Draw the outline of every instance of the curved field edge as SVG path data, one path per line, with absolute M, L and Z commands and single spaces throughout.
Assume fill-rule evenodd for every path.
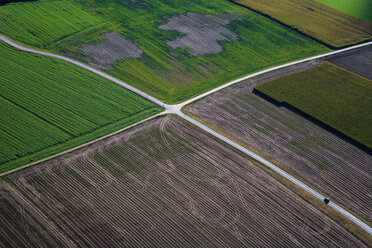
M 203 0 L 200 4 L 186 4 L 182 1 L 175 1 L 171 3 L 163 3 L 157 0 L 149 0 L 150 6 L 146 9 L 136 9 L 123 6 L 133 4 L 129 2 L 121 4 L 117 2 L 104 3 L 94 0 L 76 0 L 75 3 L 80 4 L 87 13 L 107 19 L 107 25 L 91 29 L 81 34 L 74 35 L 54 44 L 49 48 L 54 52 L 59 49 L 59 54 L 78 60 L 84 63 L 89 63 L 87 56 L 80 51 L 82 44 L 94 44 L 103 40 L 102 32 L 114 32 L 136 45 L 144 51 L 142 59 L 124 58 L 113 65 L 114 70 L 105 70 L 105 72 L 114 76 L 161 100 L 171 104 L 178 103 L 221 85 L 226 82 L 265 68 L 329 51 L 330 49 L 308 37 L 252 11 L 223 0 L 212 2 Z M 224 52 L 203 56 L 192 57 L 185 49 L 172 49 L 165 42 L 181 35 L 179 32 L 159 29 L 159 25 L 165 24 L 171 16 L 184 14 L 189 12 L 210 16 L 227 12 L 242 17 L 225 26 L 230 30 L 237 34 L 241 39 L 230 43 L 226 42 L 219 42 Z M 122 22 L 122 18 L 127 18 L 130 22 Z M 150 23 L 145 26 L 141 23 Z M 140 29 L 144 32 L 136 32 Z
M 271 175 L 275 179 L 312 205 L 317 208 L 330 217 L 349 231 L 356 237 L 365 242 L 368 246 L 372 246 L 372 236 L 367 233 L 367 232 L 350 220 L 332 208 L 326 205 L 310 194 L 287 179 L 283 177 L 271 169 L 264 165 L 256 161 L 256 164 Z M 310 184 L 303 178 L 292 171 L 287 167 L 283 165 L 277 161 L 271 159 L 261 152 L 223 131 L 217 127 L 205 121 L 193 114 L 187 110 L 187 105 L 181 110 L 186 114 L 201 123 L 235 142 L 259 155 L 261 157 L 269 161 L 277 166 L 289 174 L 305 184 L 309 187 L 315 190 L 321 194 L 327 196 L 328 194 L 315 187 Z M 332 199 L 333 202 L 340 206 L 344 209 L 349 212 L 368 225 L 372 227 L 372 223 L 366 220 L 356 213 L 352 211 L 345 206 Z
M 0 48 L 0 64 L 2 65 L 0 91 L 2 118 L 0 124 L 1 137 L 0 135 L 1 157 L 0 171 L 3 172 L 39 159 L 47 155 L 57 153 L 62 150 L 98 137 L 111 132 L 160 112 L 160 108 L 142 97 L 99 76 L 77 67 L 64 61 L 39 55 L 19 51 L 1 43 Z
M 23 157 L 0 165 L 0 174 L 34 162 L 42 159 L 62 152 L 78 146 L 101 137 L 109 134 L 119 130 L 125 127 L 162 112 L 162 109 L 159 107 L 155 107 L 150 109 L 146 110 L 114 123 L 109 124 L 91 132 L 83 135 L 79 137 L 61 143 L 54 146 L 51 146 L 45 149 Z
M 298 0 L 283 0 L 272 2 L 266 0 L 262 1 L 252 0 L 230 0 L 238 5 L 254 11 L 306 35 L 331 48 L 338 49 L 372 40 L 372 23 L 363 20 L 340 11 L 318 2 L 309 0 L 302 1 Z

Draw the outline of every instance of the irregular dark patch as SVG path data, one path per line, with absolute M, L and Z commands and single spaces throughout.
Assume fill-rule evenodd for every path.
M 128 41 L 117 34 L 113 32 L 103 34 L 107 39 L 104 41 L 97 44 L 84 44 L 80 50 L 88 55 L 88 59 L 91 65 L 98 68 L 107 69 L 112 69 L 112 64 L 116 63 L 118 59 L 130 57 L 135 58 L 140 58 L 143 51 L 134 44 Z
M 233 40 L 238 40 L 238 35 L 223 26 L 238 18 L 235 16 L 230 14 L 226 14 L 207 16 L 190 12 L 185 15 L 181 15 L 173 17 L 166 24 L 159 26 L 160 29 L 167 30 L 175 30 L 187 35 L 171 41 L 167 41 L 167 44 L 173 48 L 185 48 L 191 55 L 196 56 L 211 54 L 216 54 L 221 52 L 224 50 L 218 42 L 219 41 L 231 42 Z

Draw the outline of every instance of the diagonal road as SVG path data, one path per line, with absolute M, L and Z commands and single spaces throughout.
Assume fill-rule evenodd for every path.
M 63 60 L 92 72 L 117 84 L 133 92 L 166 109 L 162 114 L 175 114 L 191 123 L 224 142 L 228 144 L 254 159 L 273 170 L 285 178 L 309 193 L 321 201 L 326 197 L 316 191 L 267 160 L 228 138 L 188 116 L 181 111 L 182 107 L 225 88 L 242 81 L 262 74 L 308 61 L 317 59 L 344 52 L 365 46 L 372 45 L 372 42 L 370 42 L 323 54 L 277 66 L 251 74 L 241 78 L 234 80 L 179 104 L 171 105 L 165 103 L 137 89 L 136 88 L 94 68 L 66 57 L 46 52 L 24 47 L 16 43 L 4 36 L 0 34 L 0 40 L 19 50 L 31 53 L 38 54 Z M 330 201 L 329 206 L 356 224 L 372 236 L 372 228 L 362 221 L 338 205 Z M 36 162 L 9 172 L 1 174 L 0 176 L 3 176 L 24 168 L 37 164 L 39 161 Z M 78 148 L 74 148 L 68 151 L 76 150 Z M 52 157 L 60 156 L 57 154 Z M 95 141 L 91 141 L 90 144 Z

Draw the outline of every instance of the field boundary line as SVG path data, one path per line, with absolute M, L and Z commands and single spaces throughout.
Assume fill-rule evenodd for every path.
M 105 139 L 122 132 L 126 130 L 136 126 L 142 123 L 150 120 L 167 113 L 167 111 L 164 111 L 159 113 L 142 120 L 139 121 L 130 125 L 108 134 L 80 145 L 69 149 L 64 151 L 50 156 L 36 161 L 25 165 L 6 172 L 0 174 L 0 177 L 3 177 L 13 173 L 27 168 L 38 164 L 46 161 L 63 155 L 68 153 L 79 149 Z
M 362 47 L 372 45 L 372 41 L 323 54 L 299 60 L 273 67 L 236 79 L 181 103 L 172 105 L 163 102 L 122 81 L 96 69 L 84 64 L 63 56 L 24 47 L 16 43 L 0 34 L 0 40 L 17 49 L 23 51 L 60 59 L 92 72 L 135 93 L 156 104 L 166 109 L 167 110 L 158 114 L 133 124 L 121 130 L 112 133 L 105 136 L 60 153 L 7 172 L 0 175 L 9 174 L 61 155 L 85 146 L 113 135 L 119 132 L 144 122 L 145 121 L 164 114 L 175 114 L 212 135 L 216 138 L 239 150 L 259 162 L 271 169 L 309 193 L 318 199 L 322 201 L 325 197 L 321 194 L 308 186 L 272 163 L 237 143 L 208 127 L 189 116 L 185 114 L 181 111 L 182 107 L 232 85 L 253 77 L 269 72 L 301 63 L 329 56 Z M 332 201 L 328 205 L 349 219 L 364 230 L 370 235 L 372 235 L 372 228 L 361 220 Z
M 242 77 L 231 81 L 227 83 L 210 90 L 192 98 L 181 103 L 174 105 L 178 105 L 181 108 L 185 106 L 203 98 L 235 84 L 254 77 L 270 72 L 298 64 L 305 62 L 322 58 L 351 50 L 352 50 L 366 46 L 372 45 L 372 41 L 371 41 L 364 43 L 337 50 L 330 52 L 303 59 L 276 66 L 256 72 Z

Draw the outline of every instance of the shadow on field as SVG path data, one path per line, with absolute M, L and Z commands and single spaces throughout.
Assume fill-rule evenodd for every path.
M 254 88 L 252 92 L 260 97 L 265 100 L 273 104 L 278 107 L 284 107 L 288 109 L 306 119 L 317 125 L 322 128 L 338 137 L 343 140 L 358 148 L 364 152 L 369 155 L 372 155 L 372 149 L 361 143 L 344 134 L 336 129 L 321 121 L 308 114 L 297 108 L 292 105 L 291 105 L 286 102 L 280 102 L 276 100 L 262 92 Z
M 34 2 L 39 0 L 3 0 L 1 1 L 0 2 L 0 6 L 10 3 L 23 2 Z

